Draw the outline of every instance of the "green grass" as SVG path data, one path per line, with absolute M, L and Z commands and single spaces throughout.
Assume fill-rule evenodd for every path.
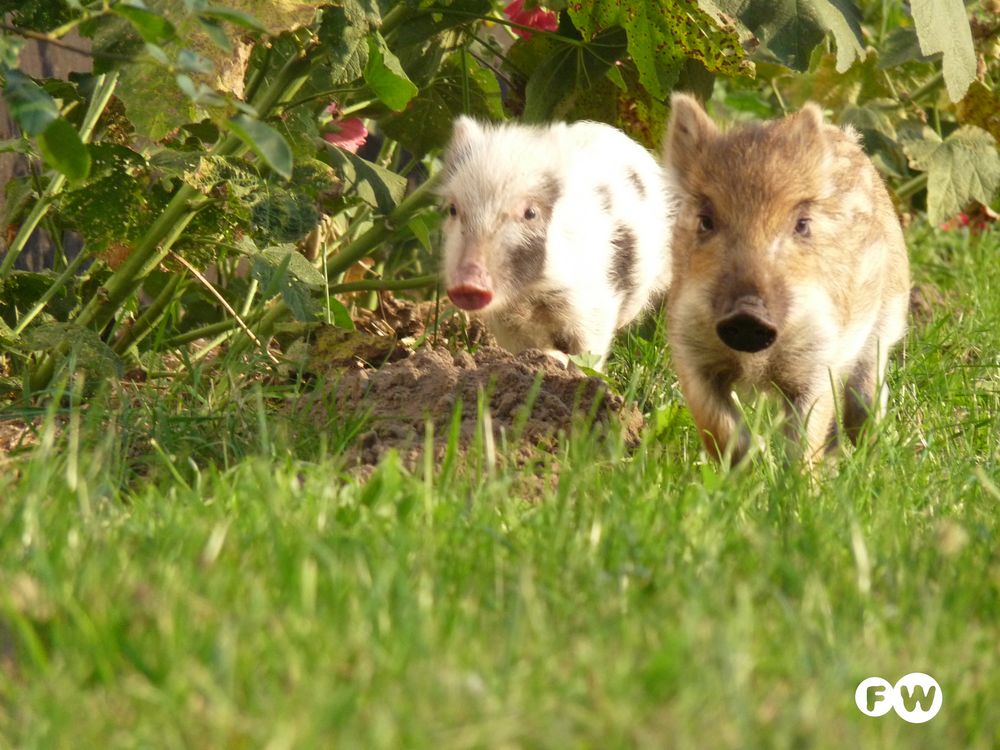
M 630 453 L 616 438 L 566 441 L 556 457 L 558 477 L 527 478 L 487 467 L 479 451 L 447 471 L 406 472 L 390 459 L 363 485 L 343 473 L 336 455 L 357 426 L 333 424 L 321 433 L 293 429 L 271 405 L 288 393 L 246 385 L 246 372 L 213 382 L 200 370 L 160 390 L 94 397 L 101 406 L 44 410 L 39 444 L 0 463 L 0 746 L 35 748 L 398 748 L 620 748 L 991 748 L 1000 745 L 1000 240 L 916 230 L 911 233 L 915 277 L 941 286 L 946 296 L 929 321 L 915 325 L 892 371 L 893 404 L 875 447 L 844 456 L 815 480 L 764 453 L 748 469 L 730 473 L 705 462 L 657 338 L 623 337 L 612 374 L 651 414 L 643 445 Z M 895 679 L 911 671 L 929 672 L 943 686 L 944 709 L 927 725 L 909 725 L 897 717 L 867 718 L 854 707 L 854 688 L 867 675 Z

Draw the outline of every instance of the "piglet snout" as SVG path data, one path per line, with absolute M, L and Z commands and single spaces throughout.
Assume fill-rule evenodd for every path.
M 759 297 L 754 295 L 749 295 L 738 298 L 728 312 L 716 324 L 717 335 L 727 346 L 737 351 L 753 353 L 761 351 L 771 346 L 777 338 L 778 331 L 767 308 Z
M 460 266 L 452 279 L 447 292 L 449 297 L 455 305 L 461 309 L 471 311 L 480 310 L 486 307 L 493 299 L 493 285 L 491 277 L 485 267 L 477 263 L 471 263 Z

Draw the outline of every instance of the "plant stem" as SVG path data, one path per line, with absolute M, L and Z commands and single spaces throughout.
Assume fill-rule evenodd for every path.
M 164 348 L 175 348 L 199 339 L 227 332 L 237 327 L 236 321 L 230 317 L 226 319 L 178 334 L 167 339 L 162 344 Z M 245 322 L 249 325 L 254 325 L 263 315 L 266 309 L 260 308 L 252 313 L 243 315 Z
M 332 294 L 337 294 L 361 291 L 389 291 L 424 288 L 435 285 L 439 279 L 438 275 L 434 274 L 398 280 L 370 279 L 331 285 L 329 289 Z
M 166 312 L 170 304 L 174 300 L 177 290 L 184 278 L 184 273 L 175 273 L 168 281 L 153 301 L 133 323 L 119 340 L 112 347 L 116 353 L 123 354 L 133 349 L 147 335 Z
M 265 351 L 275 324 L 288 314 L 290 310 L 284 302 L 279 299 L 266 311 L 257 324 L 255 332 Z M 240 337 L 230 348 L 230 355 L 240 355 L 253 343 L 249 337 Z
M 907 199 L 918 192 L 926 186 L 928 181 L 928 173 L 924 172 L 917 175 L 901 185 L 895 192 L 896 196 L 901 199 Z
M 917 89 L 908 95 L 909 100 L 915 102 L 941 83 L 944 77 L 943 70 L 938 72 Z
M 332 258 L 328 266 L 328 273 L 332 276 L 336 276 L 349 268 L 360 259 L 368 254 L 378 245 L 386 240 L 417 211 L 433 203 L 435 199 L 434 191 L 440 179 L 440 172 L 421 185 L 397 206 L 387 217 L 351 242 Z
M 195 188 L 185 184 L 180 187 L 164 210 L 125 261 L 108 279 L 98 292 L 83 309 L 74 322 L 85 326 L 89 325 L 102 330 L 112 319 L 120 306 L 139 286 L 147 273 L 158 265 L 169 252 L 171 244 L 180 234 L 178 228 L 183 230 L 194 216 L 192 209 L 208 199 Z M 164 242 L 168 234 L 172 236 Z
M 5 277 L 10 271 L 36 228 L 47 212 L 52 202 L 64 187 L 67 178 L 59 172 L 53 176 L 32 209 L 25 221 L 20 227 L 0 265 L 0 278 Z M 94 95 L 91 100 L 80 130 L 80 137 L 84 144 L 88 142 L 98 121 L 113 93 L 117 83 L 117 73 L 99 75 Z
M 112 319 L 123 302 L 134 293 L 148 273 L 156 268 L 201 205 L 209 199 L 190 185 L 185 184 L 180 187 L 159 217 L 145 234 L 122 266 L 117 269 L 79 314 L 73 322 L 79 325 L 88 325 L 101 331 Z M 289 59 L 253 105 L 263 118 L 278 102 L 295 95 L 306 79 L 312 63 L 309 54 L 313 48 L 313 44 Z M 38 364 L 29 378 L 31 389 L 38 389 L 48 384 L 54 371 L 56 359 L 62 352 L 49 352 Z M 210 155 L 221 156 L 239 154 L 247 148 L 236 135 L 230 134 L 210 151 Z
M 22 317 L 13 331 L 15 336 L 20 335 L 27 327 L 44 309 L 47 304 L 55 295 L 73 276 L 85 258 L 85 254 L 81 251 L 66 267 L 56 280 L 52 283 L 29 311 Z

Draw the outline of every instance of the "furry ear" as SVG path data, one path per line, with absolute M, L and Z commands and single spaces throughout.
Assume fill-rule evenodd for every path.
M 481 133 L 482 129 L 479 123 L 475 120 L 465 115 L 461 115 L 455 120 L 450 141 L 448 147 L 447 151 L 449 159 L 467 148 Z
M 709 143 L 718 136 L 719 130 L 695 98 L 687 94 L 675 93 L 671 98 L 671 116 L 663 146 L 663 161 L 682 173 L 686 172 L 691 163 L 704 148 Z
M 783 124 L 788 134 L 802 141 L 813 141 L 820 137 L 825 125 L 822 109 L 815 103 L 809 102 L 800 111 L 789 116 L 785 119 Z

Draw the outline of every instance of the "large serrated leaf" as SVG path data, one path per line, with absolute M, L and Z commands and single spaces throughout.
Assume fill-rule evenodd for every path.
M 284 137 L 276 130 L 267 124 L 241 113 L 226 121 L 226 127 L 235 134 L 273 169 L 277 173 L 287 179 L 292 176 L 293 157 L 291 149 Z
M 337 84 L 352 82 L 362 77 L 368 60 L 369 48 L 367 38 L 370 32 L 378 27 L 380 16 L 378 7 L 374 0 L 351 0 L 339 5 L 325 8 L 319 30 L 319 36 L 330 60 L 330 79 L 332 83 Z
M 314 267 L 306 258 L 293 247 L 289 246 L 276 246 L 263 249 L 260 254 L 262 258 L 275 268 L 286 267 L 289 273 L 307 286 L 317 288 L 325 285 L 325 279 L 321 272 Z
M 755 35 L 765 49 L 784 65 L 800 71 L 808 70 L 811 52 L 821 42 L 828 31 L 833 33 L 837 46 L 837 68 L 841 71 L 846 70 L 862 50 L 860 26 L 856 8 L 847 0 L 713 0 L 714 5 L 724 12 L 739 19 L 741 23 Z
M 926 55 L 941 53 L 944 78 L 949 97 L 954 103 L 962 99 L 976 75 L 976 58 L 970 24 L 963 0 L 912 0 L 911 9 L 922 53 Z
M 25 135 L 34 136 L 40 134 L 59 117 L 58 108 L 53 98 L 28 76 L 16 70 L 7 70 L 6 75 L 6 82 L 3 93 L 11 114 Z
M 433 11 L 416 14 L 396 31 L 394 39 L 394 46 L 398 52 L 400 48 L 424 45 L 429 39 L 458 26 L 472 23 L 490 13 L 492 4 L 489 0 L 444 0 L 435 3 Z M 431 2 L 421 2 L 424 7 L 431 6 Z
M 199 110 L 178 88 L 174 75 L 167 69 L 151 62 L 140 61 L 122 67 L 116 94 L 123 102 L 128 116 L 138 134 L 154 141 L 159 141 L 182 126 L 200 119 Z
M 444 146 L 450 135 L 454 118 L 462 113 L 486 120 L 502 120 L 504 116 L 500 89 L 495 75 L 470 59 L 465 69 L 454 55 L 446 60 L 433 82 L 422 90 L 404 112 L 386 118 L 380 123 L 385 134 L 398 141 L 416 156 L 421 157 L 429 151 Z
M 89 172 L 91 164 L 90 156 L 76 129 L 64 119 L 60 118 L 51 123 L 37 138 L 38 145 L 45 162 L 72 181 L 84 180 Z
M 376 33 L 368 38 L 369 53 L 364 73 L 365 81 L 381 102 L 394 111 L 401 112 L 418 92 L 417 87 L 412 83 L 403 70 L 398 59 L 388 47 L 380 34 Z
M 388 215 L 403 198 L 406 188 L 406 179 L 399 175 L 343 149 L 328 145 L 320 154 L 321 158 L 335 169 L 342 178 L 357 194 L 366 203 L 376 209 L 379 214 Z
M 175 38 L 176 32 L 173 26 L 167 18 L 155 12 L 136 6 L 120 3 L 111 7 L 112 12 L 128 21 L 145 42 L 158 45 Z
M 997 151 L 997 142 L 989 133 L 975 126 L 962 126 L 942 141 L 935 131 L 925 127 L 922 140 L 904 140 L 904 148 L 913 168 L 928 172 L 928 216 L 932 223 L 939 224 L 962 210 L 972 199 L 988 205 L 1000 186 L 1000 155 Z
M 968 90 L 965 97 L 958 103 L 957 114 L 960 123 L 980 127 L 987 131 L 1000 141 L 1000 97 L 983 83 L 975 80 Z
M 621 27 L 613 27 L 595 36 L 590 43 L 570 44 L 551 42 L 549 38 L 539 37 L 525 40 L 525 44 L 552 44 L 552 50 L 532 72 L 525 90 L 525 106 L 522 118 L 529 122 L 541 122 L 564 117 L 578 95 L 591 88 L 603 79 L 606 73 L 626 51 L 627 39 L 626 33 Z
M 124 371 L 122 360 L 113 351 L 94 331 L 88 328 L 69 323 L 42 323 L 29 329 L 23 337 L 25 349 L 49 353 L 60 351 L 65 352 L 68 358 L 74 359 L 78 367 L 99 377 L 121 377 Z
M 657 0 L 596 0 L 588 3 L 570 3 L 568 13 L 586 41 L 591 40 L 598 34 L 615 26 L 624 28 L 628 38 L 628 50 L 639 72 L 642 85 L 657 99 L 665 98 L 676 81 L 681 62 L 688 58 L 698 59 L 708 71 L 734 75 L 745 74 L 753 68 L 747 60 L 734 30 L 721 28 L 716 20 L 702 9 L 695 0 L 678 0 L 668 3 Z
M 251 263 L 251 271 L 254 277 L 260 281 L 265 297 L 280 292 L 283 300 L 297 320 L 306 321 L 314 320 L 318 310 L 307 287 L 325 285 L 325 279 L 306 259 L 291 246 L 268 248 L 253 256 Z
M 269 184 L 267 189 L 252 206 L 251 216 L 255 235 L 262 243 L 284 243 L 300 241 L 319 224 L 320 216 L 312 199 L 307 195 L 282 189 Z

